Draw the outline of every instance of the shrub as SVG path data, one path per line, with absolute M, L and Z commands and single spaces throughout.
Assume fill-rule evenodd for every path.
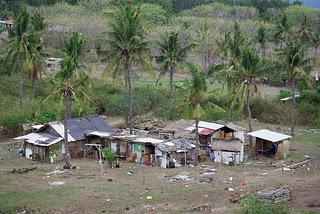
M 105 149 L 102 149 L 103 158 L 104 156 L 105 158 L 109 164 L 110 168 L 112 168 L 112 165 L 116 158 L 116 153 L 115 153 L 111 151 L 107 148 L 103 148 Z
M 280 90 L 278 97 L 278 99 L 286 98 L 287 97 L 291 97 L 292 95 L 291 91 L 285 90 Z
M 249 194 L 242 199 L 240 205 L 241 213 L 244 214 L 289 214 L 289 210 L 285 207 L 283 203 L 272 204 L 265 202 L 263 202 L 259 200 L 253 196 Z

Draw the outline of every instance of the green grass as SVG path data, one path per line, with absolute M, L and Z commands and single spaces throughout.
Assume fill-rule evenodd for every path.
M 0 193 L 0 213 L 6 213 L 20 207 L 36 207 L 41 206 L 41 208 L 45 208 L 54 207 L 65 204 L 65 201 L 69 201 L 72 197 L 74 195 L 77 193 L 77 189 L 69 187 L 52 187 L 52 188 L 33 190 L 26 192 L 9 190 Z
M 297 135 L 292 142 L 293 144 L 308 145 L 315 145 L 320 146 L 320 133 L 303 133 L 305 134 Z

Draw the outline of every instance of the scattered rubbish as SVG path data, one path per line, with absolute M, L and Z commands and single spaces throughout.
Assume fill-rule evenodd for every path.
M 192 180 L 188 177 L 190 177 L 190 173 L 188 173 L 182 172 L 182 173 L 178 175 L 171 178 L 170 181 L 189 181 Z
M 262 176 L 267 176 L 269 174 L 266 172 L 264 173 L 259 174 Z
M 201 183 L 209 183 L 213 181 L 214 180 L 213 175 L 215 174 L 204 174 L 206 173 L 202 174 L 199 176 L 198 177 L 198 181 Z
M 110 202 L 111 199 L 108 199 L 105 201 Z
M 62 181 L 60 182 L 49 182 L 47 183 L 51 186 L 59 186 L 64 184 L 66 183 Z
M 130 171 L 126 174 L 130 175 L 135 174 L 131 171 Z
M 207 202 L 206 204 L 195 207 L 193 209 L 194 212 L 198 212 L 211 211 L 211 210 L 213 207 L 213 205 L 209 205 Z
M 149 211 L 155 211 L 155 207 L 151 207 L 150 206 Z
M 126 210 L 130 210 L 130 208 L 128 207 L 126 207 Z
M 240 203 L 241 195 L 240 193 L 236 192 L 230 196 L 232 197 L 228 199 L 230 200 L 229 201 L 232 203 Z
M 225 213 L 225 210 L 228 208 L 224 207 L 221 207 L 217 208 L 213 208 L 211 209 L 211 213 L 216 214 L 221 213 Z
M 274 172 L 279 171 L 290 171 L 301 167 L 305 167 L 306 165 L 307 164 L 314 159 L 314 158 L 307 155 L 305 155 L 302 161 L 295 163 L 294 163 L 290 165 L 283 165 L 282 167 L 275 170 L 274 171 Z
M 233 188 L 228 188 L 229 193 L 230 192 L 234 192 L 236 190 Z
M 21 174 L 29 172 L 34 170 L 38 168 L 36 167 L 28 167 L 30 168 L 25 168 L 15 169 L 15 168 L 10 171 L 10 173 L 15 174 Z
M 269 188 L 264 190 L 259 191 L 256 193 L 256 197 L 261 200 L 270 201 L 268 202 L 276 203 L 281 201 L 285 201 L 290 200 L 291 196 L 291 190 L 287 188 L 283 188 L 277 189 L 273 188 Z
M 190 185 L 185 185 L 186 188 L 190 187 L 188 186 Z
M 231 175 L 229 178 L 230 183 L 231 182 L 233 181 L 233 177 Z
M 57 169 L 49 173 L 46 173 L 46 175 L 50 175 L 48 176 L 61 174 L 67 171 L 65 170 Z
M 109 179 L 108 177 L 107 182 L 112 182 L 114 180 L 110 178 Z
M 147 201 L 148 200 L 152 200 L 153 196 L 146 196 Z

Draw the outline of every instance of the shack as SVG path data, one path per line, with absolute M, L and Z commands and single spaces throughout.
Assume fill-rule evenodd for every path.
M 236 138 L 241 140 L 241 142 L 245 143 L 245 135 L 246 131 L 245 128 L 241 127 L 229 122 L 222 121 L 212 122 L 200 121 L 198 125 L 199 137 L 200 142 L 200 146 L 206 146 L 211 144 L 213 138 L 214 139 L 226 139 L 230 140 L 231 139 Z M 191 131 L 195 131 L 195 124 L 192 126 L 187 128 L 186 130 Z
M 44 162 L 49 160 L 49 157 L 56 156 L 59 160 L 59 154 L 64 151 L 61 151 L 61 144 L 64 139 L 64 124 L 59 121 L 54 121 L 47 124 L 39 128 L 36 132 L 25 135 L 15 138 L 17 140 L 23 140 L 22 151 L 22 155 L 28 158 Z M 67 120 L 68 130 L 68 150 L 72 158 L 79 157 L 84 157 L 85 144 L 90 143 L 98 143 L 103 142 L 103 138 L 113 132 L 113 129 L 107 125 L 105 121 L 100 117 L 96 115 L 91 116 L 86 116 Z
M 172 139 L 155 145 L 156 149 L 155 148 L 155 153 L 158 160 L 159 165 L 163 168 L 171 168 L 178 167 L 182 165 L 187 165 L 187 164 L 192 162 L 193 160 L 194 150 L 196 146 L 195 145 L 194 141 L 187 140 L 178 138 L 179 139 Z
M 286 158 L 286 157 L 289 153 L 289 140 L 292 136 L 287 135 L 268 130 L 264 129 L 261 130 L 248 133 L 248 135 L 253 137 L 253 141 L 254 151 L 255 155 L 260 155 L 258 154 L 264 155 L 278 159 Z
M 229 165 L 233 165 L 238 164 L 243 161 L 244 150 L 244 146 L 241 140 L 237 138 L 225 139 L 220 139 L 216 138 L 212 140 L 211 146 L 212 152 L 210 152 L 210 158 L 216 162 L 225 164 Z

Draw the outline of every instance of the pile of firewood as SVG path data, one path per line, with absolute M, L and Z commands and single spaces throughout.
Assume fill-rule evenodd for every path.
M 276 188 L 270 188 L 268 189 L 262 190 L 257 192 L 256 195 L 256 196 L 258 199 L 274 203 L 278 203 L 277 202 L 290 200 L 291 196 L 291 190 L 286 188 L 274 189 Z

